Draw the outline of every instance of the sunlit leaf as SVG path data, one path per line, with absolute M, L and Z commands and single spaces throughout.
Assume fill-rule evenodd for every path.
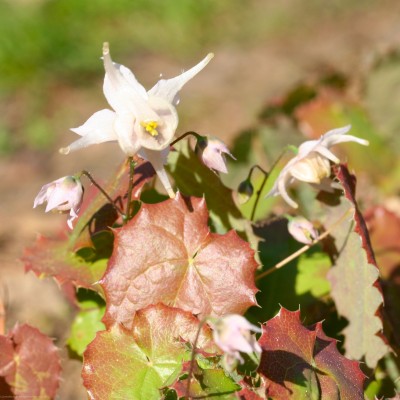
M 0 335 L 0 377 L 4 378 L 5 382 L 9 387 L 10 392 L 18 399 L 28 398 L 34 400 L 45 400 L 54 398 L 59 385 L 61 368 L 59 354 L 51 339 L 35 328 L 25 324 L 23 325 L 16 325 L 10 333 L 6 335 Z M 6 394 L 2 390 L 1 394 Z
M 127 329 L 120 325 L 114 325 L 107 331 L 98 332 L 95 339 L 88 347 L 84 354 L 83 378 L 84 384 L 93 399 L 114 399 L 159 400 L 162 387 L 171 385 L 181 372 L 183 362 L 190 359 L 191 354 L 184 342 L 193 343 L 199 326 L 199 321 L 191 313 L 162 305 L 156 305 L 137 312 L 133 320 L 132 329 Z M 210 330 L 204 325 L 196 345 L 206 350 L 214 351 Z
M 282 308 L 277 316 L 265 323 L 262 327 L 263 332 L 259 342 L 263 350 L 259 370 L 266 380 L 265 384 L 267 397 L 273 400 L 300 399 L 327 399 L 332 400 L 336 399 L 357 400 L 363 399 L 363 383 L 365 379 L 358 362 L 347 359 L 338 352 L 335 340 L 327 337 L 323 332 L 321 322 L 309 328 L 302 326 L 300 319 L 300 311 L 292 312 Z
M 328 274 L 328 278 L 331 283 L 331 293 L 336 305 L 338 312 L 348 320 L 349 324 L 344 330 L 346 355 L 353 359 L 361 359 L 365 357 L 366 364 L 373 369 L 379 360 L 389 350 L 381 337 L 382 331 L 382 321 L 378 311 L 383 303 L 383 298 L 378 281 L 379 273 L 371 246 L 369 237 L 365 222 L 359 210 L 354 196 L 355 186 L 354 177 L 350 175 L 346 167 L 342 165 L 336 169 L 336 177 L 343 186 L 344 194 L 340 199 L 340 203 L 335 206 L 326 207 L 330 226 L 336 221 L 343 220 L 331 234 L 334 239 L 334 266 Z M 348 211 L 348 217 L 342 217 Z
M 247 308 L 255 303 L 255 294 L 257 290 L 254 284 L 254 274 L 257 264 L 254 259 L 254 250 L 233 231 L 223 235 L 211 233 L 207 225 L 208 215 L 205 199 L 185 198 L 179 195 L 175 198 L 156 204 L 144 204 L 138 213 L 130 222 L 115 233 L 114 251 L 105 274 L 101 281 L 107 300 L 107 308 L 104 321 L 108 327 L 117 322 L 131 328 L 134 311 L 159 302 L 184 309 L 202 317 L 208 315 L 221 316 L 227 313 L 243 313 Z

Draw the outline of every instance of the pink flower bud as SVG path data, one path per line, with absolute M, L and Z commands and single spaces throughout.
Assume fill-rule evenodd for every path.
M 47 201 L 45 212 L 56 210 L 60 212 L 66 212 L 70 211 L 70 217 L 67 222 L 70 229 L 73 229 L 72 221 L 76 218 L 83 200 L 83 187 L 79 179 L 73 176 L 66 176 L 43 186 L 35 199 L 33 209 Z
M 301 243 L 307 244 L 311 244 L 318 236 L 318 231 L 314 227 L 312 223 L 303 217 L 300 216 L 296 217 L 289 217 L 288 230 L 294 239 Z
M 210 324 L 214 330 L 213 331 L 213 339 L 220 349 L 230 358 L 243 363 L 243 359 L 240 354 L 240 352 L 245 353 L 252 353 L 254 352 L 261 353 L 261 348 L 256 339 L 251 333 L 251 331 L 256 332 L 261 332 L 260 328 L 251 324 L 243 317 L 235 314 L 225 316 Z
M 201 137 L 198 141 L 196 146 L 196 150 L 200 157 L 204 165 L 210 169 L 224 173 L 227 173 L 226 161 L 224 155 L 226 154 L 235 159 L 225 144 L 221 141 L 215 138 Z

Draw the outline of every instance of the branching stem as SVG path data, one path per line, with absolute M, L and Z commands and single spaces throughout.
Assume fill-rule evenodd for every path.
M 91 182 L 106 198 L 114 208 L 121 216 L 124 220 L 125 219 L 125 215 L 123 211 L 116 205 L 114 201 L 101 186 L 97 183 L 89 172 L 85 170 L 82 170 L 79 175 L 83 175 L 87 177 Z
M 304 246 L 286 258 L 267 270 L 257 276 L 255 279 L 257 281 L 272 273 L 286 265 L 293 260 L 305 252 L 313 246 L 328 236 L 332 231 L 338 227 L 351 212 L 354 212 L 354 208 L 349 208 L 341 217 L 322 234 L 315 239 L 312 243 Z
M 190 394 L 191 378 L 193 374 L 195 360 L 197 343 L 202 329 L 204 325 L 207 322 L 208 318 L 208 316 L 200 321 L 196 335 L 192 347 L 191 361 L 188 373 L 188 378 L 186 389 L 186 393 L 185 398 L 186 396 L 189 400 L 190 398 Z

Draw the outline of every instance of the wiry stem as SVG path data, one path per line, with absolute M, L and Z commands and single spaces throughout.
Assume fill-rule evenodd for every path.
M 126 217 L 123 222 L 125 224 L 129 221 L 131 213 L 131 205 L 133 186 L 133 178 L 134 174 L 135 162 L 133 161 L 133 157 L 129 157 L 128 159 L 129 167 L 129 182 L 127 195 L 126 216 Z
M 114 201 L 101 186 L 97 183 L 89 172 L 85 170 L 83 170 L 77 175 L 83 175 L 87 177 L 91 182 L 106 198 L 123 219 L 125 218 L 125 215 L 123 211 L 116 205 Z
M 258 275 L 255 279 L 257 281 L 274 272 L 290 262 L 302 254 L 329 235 L 333 230 L 337 228 L 350 213 L 350 212 L 354 212 L 354 208 L 349 208 L 331 227 L 322 234 L 315 239 L 312 243 L 304 246 L 292 254 L 269 269 Z
M 183 134 L 172 142 L 171 142 L 170 146 L 172 146 L 186 137 L 190 135 L 194 136 L 196 139 L 200 139 L 202 136 L 197 133 L 193 131 L 189 131 Z
M 286 146 L 279 156 L 272 165 L 268 173 L 267 171 L 266 171 L 258 165 L 253 166 L 250 170 L 248 177 L 249 180 L 250 178 L 252 173 L 255 168 L 257 168 L 264 174 L 264 178 L 259 189 L 256 194 L 256 198 L 253 207 L 250 220 L 253 221 L 255 216 L 256 211 L 260 198 L 261 194 L 268 179 L 271 173 L 281 160 L 288 150 L 292 150 L 294 146 Z
M 208 319 L 208 317 L 207 317 L 200 321 L 196 335 L 192 347 L 191 361 L 188 373 L 188 378 L 185 397 L 189 398 L 190 400 L 190 394 L 191 378 L 193 374 L 195 360 L 197 343 L 202 329 L 204 325 Z

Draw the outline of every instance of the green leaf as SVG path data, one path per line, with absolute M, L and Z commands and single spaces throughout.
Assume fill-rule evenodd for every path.
M 337 199 L 335 205 L 326 206 L 324 214 L 326 219 L 325 223 L 327 227 L 331 226 L 335 223 L 340 223 L 331 234 L 334 239 L 332 253 L 335 261 L 334 266 L 328 274 L 328 278 L 331 283 L 331 294 L 335 302 L 338 312 L 348 320 L 349 324 L 344 330 L 346 355 L 350 358 L 359 360 L 365 357 L 366 364 L 371 368 L 375 368 L 377 363 L 388 351 L 387 345 L 380 336 L 383 328 L 382 320 L 379 311 L 383 304 L 383 298 L 378 280 L 379 275 L 365 222 L 359 210 L 354 196 L 355 190 L 355 177 L 350 175 L 346 167 L 341 165 L 334 169 L 336 176 L 343 187 L 344 195 Z
M 190 148 L 189 144 L 186 142 L 180 145 L 178 151 L 170 153 L 169 157 L 168 168 L 175 181 L 177 189 L 184 194 L 199 197 L 205 197 L 212 221 L 217 233 L 224 233 L 233 228 L 240 231 L 244 231 L 244 222 L 241 213 L 235 204 L 232 197 L 232 190 L 223 185 L 220 177 L 202 164 L 195 153 Z
M 105 303 L 94 291 L 88 291 L 93 293 L 97 297 L 93 299 L 88 299 L 78 302 L 80 309 L 72 323 L 70 336 L 67 342 L 68 345 L 77 355 L 82 356 L 87 346 L 94 339 L 97 332 L 105 329 L 104 325 L 101 321 L 105 311 Z
M 85 386 L 93 398 L 137 400 L 160 400 L 162 388 L 172 384 L 178 377 L 181 372 L 183 363 L 191 358 L 191 354 L 184 342 L 193 343 L 198 329 L 199 321 L 191 313 L 159 304 L 155 306 L 151 306 L 137 312 L 135 316 L 132 329 L 126 329 L 120 324 L 113 325 L 109 330 L 98 332 L 94 341 L 90 343 L 84 354 L 83 379 Z M 204 325 L 196 345 L 208 351 L 215 351 L 211 338 L 210 329 Z
M 330 284 L 326 277 L 331 265 L 330 259 L 328 255 L 321 252 L 315 251 L 311 253 L 306 253 L 299 257 L 298 264 L 298 273 L 296 279 L 295 290 L 298 295 L 309 293 L 315 298 L 319 298 L 329 293 L 330 289 Z

